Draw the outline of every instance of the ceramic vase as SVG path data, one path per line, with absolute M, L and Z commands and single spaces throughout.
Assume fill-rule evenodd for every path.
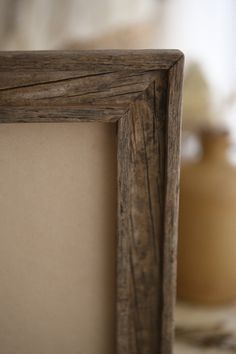
M 182 170 L 180 192 L 180 211 L 179 234 L 178 263 L 178 298 L 192 302 L 206 304 L 222 304 L 236 301 L 236 168 L 230 164 L 227 156 L 229 145 L 229 135 L 225 132 L 205 132 L 201 134 L 202 150 L 202 156 L 199 161 L 184 164 Z

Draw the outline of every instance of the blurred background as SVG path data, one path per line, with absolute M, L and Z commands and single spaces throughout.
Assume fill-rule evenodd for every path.
M 183 51 L 186 57 L 184 92 L 180 206 L 180 217 L 178 266 L 178 298 L 176 310 L 176 337 L 175 354 L 220 353 L 236 352 L 236 200 L 236 59 L 236 0 L 32 0 L 0 0 L 0 50 L 85 49 L 104 49 L 177 48 Z

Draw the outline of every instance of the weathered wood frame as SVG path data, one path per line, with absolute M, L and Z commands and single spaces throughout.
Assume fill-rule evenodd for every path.
M 117 227 L 118 231 L 117 252 L 117 317 L 116 354 L 171 354 L 173 339 L 173 313 L 175 298 L 177 218 L 178 212 L 179 154 L 180 119 L 183 54 L 178 51 L 140 50 L 142 51 L 84 51 L 0 52 L 0 123 L 65 122 L 83 122 L 94 121 L 116 123 L 118 128 L 118 186 Z

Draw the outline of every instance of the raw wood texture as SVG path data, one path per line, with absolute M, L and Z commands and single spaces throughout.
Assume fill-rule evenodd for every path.
M 180 118 L 183 55 L 178 51 L 143 50 L 141 51 L 79 51 L 57 52 L 1 52 L 0 57 L 0 123 L 35 122 L 81 122 L 90 121 L 113 122 L 118 124 L 118 206 L 117 227 L 118 231 L 117 258 L 117 323 L 116 354 L 171 354 L 173 339 L 173 313 L 175 297 L 176 259 L 176 241 L 178 206 Z

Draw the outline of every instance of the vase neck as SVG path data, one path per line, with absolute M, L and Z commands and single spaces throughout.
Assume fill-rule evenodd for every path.
M 229 134 L 226 132 L 205 132 L 201 134 L 201 138 L 203 153 L 203 160 L 226 160 L 228 150 L 230 143 Z

